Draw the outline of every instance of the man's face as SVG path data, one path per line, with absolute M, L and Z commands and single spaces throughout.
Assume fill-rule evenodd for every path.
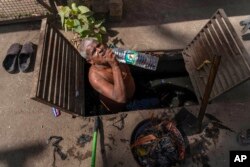
M 106 51 L 106 47 L 102 44 L 95 42 L 94 42 L 90 44 L 86 47 L 86 53 L 88 56 L 91 62 L 92 61 L 93 63 L 102 64 L 103 64 L 105 59 L 104 58 L 105 53 Z

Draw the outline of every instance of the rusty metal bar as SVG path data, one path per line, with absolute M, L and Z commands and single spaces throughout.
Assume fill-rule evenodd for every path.
M 216 75 L 218 71 L 218 69 L 221 59 L 221 55 L 217 55 L 213 57 L 212 65 L 210 71 L 207 83 L 204 94 L 202 100 L 200 109 L 198 117 L 198 126 L 200 132 L 201 130 L 202 124 L 203 118 L 204 118 L 207 106 L 213 86 Z
M 45 4 L 44 0 L 35 0 L 39 3 L 45 8 L 49 11 L 54 14 L 55 12 L 55 8 L 50 6 L 46 3 Z M 52 1 L 50 0 L 49 1 L 50 5 L 53 5 Z
M 35 76 L 36 76 L 40 76 L 39 75 L 41 71 L 41 66 L 43 57 L 42 54 L 45 44 L 45 40 L 47 25 L 47 19 L 44 19 L 41 24 L 40 35 L 39 40 L 39 44 L 41 45 L 38 45 L 36 59 L 34 73 L 33 71 L 34 75 Z M 38 90 L 40 86 L 39 85 L 39 79 L 38 79 L 35 77 L 34 76 L 33 85 L 33 86 L 30 97 L 37 97 L 38 95 L 39 90 Z

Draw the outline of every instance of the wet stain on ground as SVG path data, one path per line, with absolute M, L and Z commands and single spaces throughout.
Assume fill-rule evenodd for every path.
M 129 143 L 131 141 L 127 139 L 121 139 L 119 140 L 123 143 Z
M 113 145 L 117 145 L 115 143 L 115 139 L 111 133 L 110 135 L 109 133 L 108 138 L 112 143 Z
M 228 127 L 218 122 L 212 122 L 214 126 L 220 129 L 227 130 L 231 132 L 235 132 L 235 131 Z
M 124 162 L 119 161 L 118 164 L 122 166 L 124 165 Z
M 84 152 L 84 154 L 79 151 L 77 151 L 76 147 L 72 146 L 74 147 L 69 148 L 67 152 L 67 153 L 70 157 L 74 157 L 73 158 L 78 160 L 81 161 L 86 159 L 92 156 L 91 155 L 92 152 L 88 150 L 85 154 Z
M 87 124 L 85 124 L 81 126 L 81 129 L 83 129 L 89 125 Z
M 74 157 L 74 153 L 76 149 L 74 146 L 72 147 L 67 150 L 67 154 L 72 157 Z
M 114 121 L 117 117 L 116 116 L 114 117 L 109 118 L 106 120 L 110 121 Z
M 205 167 L 211 166 L 209 164 L 209 158 L 207 154 L 207 153 L 209 149 L 210 144 L 211 146 L 211 142 L 205 138 L 200 137 L 202 138 L 198 139 L 195 139 L 195 142 L 192 147 L 191 152 L 192 161 L 199 166 L 199 164 L 201 164 Z
M 109 150 L 112 150 L 112 148 L 110 144 L 105 144 L 103 145 L 109 148 Z
M 122 114 L 121 113 L 120 118 L 119 120 L 114 122 L 115 123 L 111 124 L 119 130 L 122 130 L 125 126 L 125 121 L 124 121 L 127 116 L 127 114 Z
M 88 129 L 89 133 L 93 133 L 93 127 L 91 127 Z
M 205 131 L 204 129 L 205 134 L 203 138 L 204 139 L 206 138 L 204 137 L 211 139 L 212 139 L 212 140 L 215 146 L 217 142 L 219 137 L 220 132 L 219 128 L 215 127 L 213 124 L 209 124 L 205 129 Z
M 81 147 L 84 147 L 86 143 L 90 142 L 92 140 L 92 136 L 84 134 L 82 134 L 77 140 L 77 145 Z
M 83 160 L 83 155 L 78 151 L 77 150 L 74 146 L 70 148 L 70 150 L 69 148 L 67 152 L 70 157 L 74 157 L 73 158 L 78 160 L 81 161 Z
M 81 116 L 77 115 L 72 115 L 72 119 L 74 119 Z
M 124 164 L 124 162 L 119 161 L 117 165 L 116 163 L 113 167 L 123 166 Z
M 80 161 L 83 160 L 83 154 L 78 151 L 74 157 Z
M 206 116 L 208 118 L 209 122 L 204 126 L 203 133 L 199 134 L 197 138 L 193 138 L 195 142 L 191 145 L 190 146 L 192 161 L 199 166 L 200 164 L 204 167 L 210 167 L 209 161 L 208 152 L 211 148 L 212 147 L 216 147 L 217 143 L 218 143 L 221 130 L 228 130 L 225 132 L 234 132 L 232 129 L 224 125 L 223 125 L 222 121 L 221 121 L 214 116 L 210 114 L 207 113 Z
M 210 121 L 214 121 L 222 123 L 221 121 L 214 116 L 208 113 L 205 114 L 205 115 Z
M 83 154 L 82 160 L 84 160 L 90 157 L 91 157 L 92 153 L 92 152 L 88 150 L 84 155 Z

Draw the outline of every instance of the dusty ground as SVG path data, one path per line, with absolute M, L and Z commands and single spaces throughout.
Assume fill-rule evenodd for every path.
M 53 148 L 51 144 L 47 144 L 47 140 L 51 135 L 61 136 L 65 139 L 60 143 L 63 152 L 69 156 L 64 161 L 56 154 L 56 166 L 63 166 L 68 167 L 75 166 L 90 167 L 91 142 L 87 143 L 84 147 L 77 145 L 77 140 L 81 134 L 87 134 L 92 136 L 93 118 L 87 118 L 77 117 L 73 119 L 71 115 L 64 113 L 58 117 L 54 117 L 49 106 L 33 101 L 28 97 L 32 86 L 33 72 L 26 73 L 8 74 L 1 66 L 0 71 L 0 102 L 0 167 L 35 167 L 53 166 Z M 232 19 L 235 25 L 243 18 L 248 18 L 250 1 L 244 0 L 228 0 L 226 4 L 223 0 L 200 2 L 192 0 L 158 1 L 141 0 L 136 2 L 128 0 L 125 0 L 125 6 L 124 22 L 109 24 L 114 33 L 109 35 L 117 35 L 111 38 L 111 40 L 115 38 L 121 39 L 124 43 L 121 47 L 143 50 L 173 49 L 182 48 L 195 36 L 211 15 L 215 12 L 217 8 L 224 8 L 226 12 Z M 237 143 L 236 136 L 240 131 L 250 127 L 249 121 L 250 117 L 248 109 L 250 105 L 250 97 L 248 93 L 249 85 L 246 83 L 220 99 L 209 106 L 207 112 L 215 116 L 226 126 L 236 132 L 221 129 L 218 137 L 215 141 L 208 139 L 213 144 L 209 145 L 205 144 L 207 149 L 203 156 L 208 156 L 207 162 L 200 162 L 199 156 L 195 150 L 195 143 L 191 154 L 187 154 L 187 160 L 180 166 L 200 166 L 207 163 L 211 166 L 228 166 L 229 162 L 229 150 L 249 150 L 250 146 L 242 146 Z M 131 154 L 129 146 L 129 141 L 133 130 L 139 121 L 151 117 L 153 112 L 156 117 L 163 112 L 170 113 L 165 109 L 151 111 L 141 111 L 112 115 L 108 117 L 103 117 L 103 132 L 104 136 L 99 134 L 101 143 L 98 143 L 97 158 L 97 166 L 114 167 L 125 166 L 137 166 Z M 2 62 L 9 46 L 15 42 L 23 43 L 31 41 L 37 44 L 39 36 L 39 24 L 32 23 L 28 24 L 8 25 L 0 27 L 0 61 Z M 199 106 L 193 106 L 188 108 L 190 112 L 197 114 Z M 189 135 L 191 144 L 195 138 L 200 141 L 200 135 L 193 136 Z M 120 120 L 120 116 L 126 116 L 124 123 L 124 129 Z M 118 127 L 122 128 L 121 130 L 113 125 L 114 121 Z M 206 118 L 205 122 L 209 122 Z

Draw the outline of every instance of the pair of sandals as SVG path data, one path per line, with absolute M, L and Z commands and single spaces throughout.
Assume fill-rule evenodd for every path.
M 30 42 L 28 42 L 23 45 L 23 47 L 21 44 L 17 43 L 12 44 L 8 50 L 5 58 L 2 65 L 7 72 L 12 73 L 12 74 L 17 72 L 18 70 L 22 72 L 28 72 L 30 68 L 32 59 L 33 59 L 35 50 L 34 47 L 36 46 L 32 43 Z

